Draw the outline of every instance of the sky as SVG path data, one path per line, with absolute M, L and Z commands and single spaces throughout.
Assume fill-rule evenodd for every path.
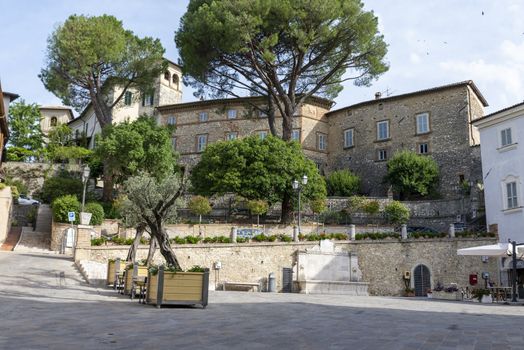
M 379 28 L 389 46 L 386 58 L 390 66 L 389 71 L 382 75 L 368 87 L 357 87 L 348 82 L 344 83 L 344 89 L 335 100 L 335 109 L 374 98 L 375 92 L 382 92 L 383 96 L 395 95 L 471 79 L 478 87 L 490 105 L 485 111 L 489 113 L 523 101 L 524 93 L 524 22 L 521 18 L 524 11 L 524 0 L 432 0 L 428 1 L 412 0 L 364 0 L 365 8 L 373 11 L 379 17 Z M 86 1 L 52 0 L 0 0 L 3 27 L 0 31 L 0 77 L 3 90 L 19 94 L 27 102 L 43 105 L 58 105 L 61 101 L 45 89 L 38 76 L 45 60 L 46 40 L 56 27 L 73 14 L 98 15 L 105 13 L 113 15 L 124 22 L 124 27 L 141 36 L 152 36 L 160 39 L 166 50 L 166 57 L 174 61 L 179 58 L 173 38 L 181 17 L 186 9 L 188 0 L 92 0 Z M 195 100 L 189 87 L 184 87 L 183 103 Z

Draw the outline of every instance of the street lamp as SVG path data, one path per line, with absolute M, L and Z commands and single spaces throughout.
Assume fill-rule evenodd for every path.
M 301 191 L 303 187 L 307 185 L 308 179 L 308 178 L 305 174 L 302 178 L 302 180 L 300 184 L 299 181 L 295 180 L 292 183 L 292 188 L 296 191 L 298 192 L 298 229 L 299 235 L 301 232 Z
M 87 183 L 90 175 L 90 169 L 88 165 L 87 165 L 83 168 L 82 179 L 83 185 L 83 189 L 82 204 L 81 211 L 84 212 L 85 200 Z

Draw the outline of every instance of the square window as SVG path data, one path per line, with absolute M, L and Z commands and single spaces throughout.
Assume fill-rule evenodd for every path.
M 124 103 L 126 106 L 130 106 L 132 102 L 132 93 L 130 91 L 126 91 L 124 95 Z
M 238 133 L 236 132 L 229 132 L 231 133 L 227 133 L 226 137 L 226 141 L 227 139 L 228 141 L 237 139 L 238 135 Z
M 263 140 L 267 137 L 268 133 L 267 131 L 259 131 L 258 134 L 260 139 Z
M 389 121 L 380 121 L 382 122 L 377 122 L 377 140 L 385 140 L 389 138 Z
M 167 120 L 167 124 L 170 125 L 175 125 L 176 123 L 176 116 L 169 116 Z
M 142 106 L 152 106 L 154 103 L 154 90 L 149 93 L 143 93 L 142 100 Z
M 429 125 L 429 114 L 427 113 L 421 113 L 416 116 L 417 134 L 421 134 L 430 132 Z
M 377 156 L 379 161 L 383 161 L 387 160 L 387 150 L 383 149 L 379 149 L 381 150 L 378 150 L 378 154 Z
M 301 138 L 300 135 L 300 129 L 296 129 L 292 130 L 292 134 L 291 137 L 293 141 L 298 141 L 298 142 L 302 141 L 299 139 Z
M 512 139 L 511 128 L 508 128 L 501 131 L 501 145 L 502 147 L 507 146 L 512 144 Z
M 318 135 L 317 133 L 318 143 L 317 141 L 318 150 L 323 151 L 325 151 L 327 148 L 327 135 L 325 134 L 319 133 Z
M 237 117 L 237 110 L 233 109 L 229 109 L 228 111 L 227 109 L 227 118 L 230 119 L 236 119 Z
M 516 182 L 510 182 L 506 184 L 507 205 L 507 209 L 511 209 L 519 207 L 518 206 L 517 183 Z
M 208 120 L 208 113 L 206 112 L 200 112 L 199 115 L 199 121 L 202 122 L 207 122 Z
M 354 133 L 354 130 L 352 129 L 348 129 L 344 131 L 344 147 L 346 148 L 353 147 L 354 145 L 353 137 Z
M 427 154 L 429 151 L 428 143 L 422 143 L 418 145 L 418 148 L 419 154 Z
M 207 145 L 207 134 L 203 134 L 205 135 L 197 135 L 197 152 L 203 152 L 205 149 Z

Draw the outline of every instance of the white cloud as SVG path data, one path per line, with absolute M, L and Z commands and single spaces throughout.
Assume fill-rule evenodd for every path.
M 415 53 L 411 53 L 410 56 L 410 62 L 416 64 L 420 63 L 421 59 L 419 55 Z

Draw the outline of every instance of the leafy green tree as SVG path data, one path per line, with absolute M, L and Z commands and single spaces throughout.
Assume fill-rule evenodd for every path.
M 350 196 L 356 194 L 360 189 L 360 178 L 352 173 L 348 170 L 341 170 L 332 172 L 327 178 L 326 183 L 328 195 L 333 196 Z
M 327 207 L 326 200 L 322 198 L 318 198 L 310 201 L 309 204 L 311 211 L 315 214 L 317 214 L 317 235 L 318 233 L 319 228 L 320 214 L 321 214 L 327 210 Z
M 163 59 L 164 49 L 159 40 L 148 37 L 140 38 L 131 31 L 123 28 L 122 22 L 110 15 L 94 16 L 72 15 L 49 36 L 47 46 L 47 61 L 39 76 L 46 88 L 60 98 L 64 104 L 74 106 L 78 111 L 91 104 L 97 119 L 102 129 L 111 124 L 113 108 L 118 106 L 126 91 L 133 89 L 141 91 L 150 91 L 154 81 L 167 66 L 167 62 Z M 109 172 L 104 174 L 104 199 L 108 201 L 112 198 L 112 179 Z
M 387 204 L 384 209 L 384 212 L 388 221 L 394 224 L 405 224 L 409 221 L 410 215 L 410 211 L 408 207 L 402 203 L 398 201 L 393 201 Z
M 253 215 L 257 215 L 257 225 L 259 225 L 259 219 L 260 215 L 264 214 L 268 211 L 269 207 L 268 203 L 266 201 L 262 200 L 249 200 L 247 203 L 247 207 L 251 214 Z
M 206 215 L 210 213 L 212 209 L 208 199 L 206 197 L 200 196 L 194 196 L 190 201 L 188 206 L 191 212 L 195 214 L 199 215 L 199 226 L 201 223 L 202 219 L 202 215 Z
M 7 146 L 7 159 L 11 161 L 23 161 L 25 162 L 34 160 L 40 156 L 43 148 L 43 136 L 40 125 L 41 115 L 39 108 L 37 104 L 28 104 L 23 100 L 11 104 L 9 110 L 8 123 L 10 131 L 10 137 Z
M 123 207 L 123 211 L 128 213 L 129 217 L 134 217 L 137 223 L 145 223 L 149 229 L 153 241 L 157 241 L 161 253 L 168 265 L 180 269 L 180 265 L 170 244 L 168 235 L 165 228 L 165 223 L 176 219 L 177 210 L 182 204 L 182 196 L 185 190 L 186 185 L 182 178 L 177 174 L 172 174 L 166 177 L 159 179 L 145 173 L 141 173 L 128 179 L 124 185 L 127 198 L 124 202 Z
M 79 221 L 80 203 L 75 195 L 65 195 L 55 198 L 51 205 L 52 207 L 53 217 L 55 221 L 65 223 L 69 222 L 68 216 L 68 212 L 75 212 L 75 217 L 76 219 L 75 224 L 78 224 Z
M 104 212 L 102 205 L 96 202 L 89 202 L 85 204 L 84 212 L 90 213 L 92 214 L 90 224 L 93 225 L 101 225 L 105 217 Z
M 378 201 L 374 200 L 366 200 L 362 207 L 363 211 L 367 214 L 370 215 L 377 215 L 380 211 L 380 204 Z
M 303 199 L 325 198 L 326 194 L 324 178 L 319 175 L 316 165 L 305 157 L 299 145 L 295 142 L 287 142 L 275 137 L 270 136 L 262 140 L 258 137 L 252 136 L 246 138 L 223 142 L 219 142 L 209 145 L 203 153 L 200 161 L 193 169 L 191 177 L 194 192 L 201 195 L 208 196 L 216 194 L 234 193 L 248 199 L 264 199 L 271 205 L 277 202 L 282 202 L 282 221 L 287 222 L 291 221 L 292 199 L 296 195 L 292 188 L 292 180 L 301 179 L 303 175 L 307 175 L 309 179 L 308 183 L 302 190 Z
M 317 95 L 334 99 L 342 89 L 342 82 L 350 80 L 356 85 L 370 86 L 371 81 L 389 69 L 384 59 L 388 48 L 378 30 L 377 17 L 370 11 L 365 11 L 360 0 L 197 0 L 191 0 L 175 38 L 186 80 L 197 89 L 197 94 L 203 95 L 208 93 L 214 96 L 232 95 L 237 96 L 245 94 L 268 97 L 268 109 L 255 108 L 269 113 L 268 119 L 272 133 L 276 137 L 274 111 L 279 111 L 282 118 L 283 140 L 291 140 L 292 118 L 297 108 L 310 96 Z
M 385 179 L 393 186 L 393 189 L 399 193 L 401 198 L 411 198 L 424 197 L 430 194 L 437 188 L 439 177 L 439 171 L 437 163 L 431 157 L 419 155 L 411 151 L 401 151 L 396 153 L 392 159 L 387 162 L 387 174 Z
M 62 162 L 67 160 L 72 161 L 86 161 L 92 156 L 93 152 L 83 147 L 78 146 L 73 143 L 72 130 L 67 124 L 60 124 L 50 130 L 48 134 L 48 140 L 46 150 L 46 155 L 49 160 L 53 162 Z
M 146 116 L 143 116 L 132 122 L 126 122 L 115 125 L 109 126 L 102 130 L 102 136 L 96 140 L 95 154 L 98 159 L 105 162 L 105 166 L 116 183 L 121 184 L 128 178 L 135 175 L 140 171 L 146 171 L 156 178 L 161 178 L 174 173 L 176 166 L 176 155 L 173 151 L 171 141 L 171 130 L 167 128 L 157 125 L 154 119 Z
M 40 197 L 45 203 L 52 203 L 55 198 L 64 196 L 65 195 L 74 195 L 78 199 L 82 197 L 83 189 L 83 185 L 81 180 L 68 175 L 63 173 L 59 176 L 54 177 L 50 177 L 44 180 L 41 192 Z

